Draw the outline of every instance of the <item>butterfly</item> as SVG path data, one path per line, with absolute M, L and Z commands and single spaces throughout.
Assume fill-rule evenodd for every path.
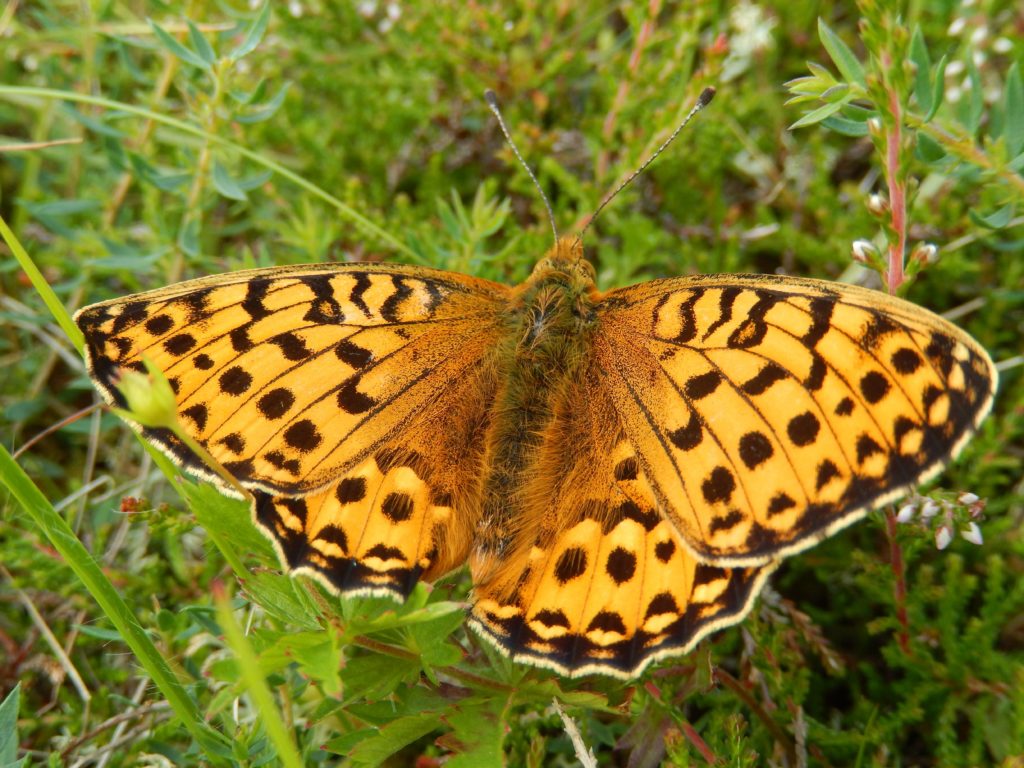
M 288 571 L 310 575 L 336 594 L 406 597 L 419 580 L 434 580 L 468 562 L 473 584 L 469 623 L 482 637 L 513 659 L 573 676 L 595 673 L 631 679 L 656 660 L 685 653 L 707 634 L 742 620 L 779 560 L 813 545 L 932 477 L 958 453 L 990 409 L 998 375 L 984 349 L 962 330 L 919 306 L 861 287 L 793 277 L 739 274 L 667 278 L 601 293 L 578 238 L 562 238 L 540 261 L 526 281 L 515 287 L 436 269 L 378 263 L 339 263 L 251 270 L 209 277 L 86 307 L 77 313 L 91 377 L 108 404 L 126 406 L 118 379 L 150 360 L 168 377 L 182 426 L 251 494 L 253 523 L 269 537 Z M 193 475 L 224 484 L 169 428 L 141 428 L 146 437 Z

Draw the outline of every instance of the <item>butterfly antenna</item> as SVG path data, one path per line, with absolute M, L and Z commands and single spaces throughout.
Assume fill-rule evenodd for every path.
M 645 161 L 629 176 L 623 181 L 603 200 L 577 236 L 577 240 L 582 240 L 583 236 L 606 206 L 612 200 L 638 176 L 668 147 L 695 115 L 708 105 L 715 95 L 716 91 L 714 87 L 707 87 L 701 92 L 694 106 L 674 131 L 653 153 L 649 158 Z
M 511 136 L 499 108 L 496 94 L 488 88 L 484 95 L 486 102 L 495 116 L 502 131 L 512 151 L 533 182 L 538 191 L 547 211 L 556 245 L 558 241 L 558 233 L 552 208 L 546 195 L 536 176 L 523 158 Z

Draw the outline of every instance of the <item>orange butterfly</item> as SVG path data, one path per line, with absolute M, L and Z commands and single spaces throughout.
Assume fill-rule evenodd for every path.
M 708 632 L 740 621 L 781 557 L 805 549 L 936 474 L 961 448 L 990 409 L 998 375 L 984 349 L 955 326 L 918 306 L 867 289 L 815 280 L 761 275 L 715 275 L 664 279 L 601 293 L 578 239 L 561 239 L 517 288 L 434 269 L 383 264 L 327 264 L 254 270 L 210 277 L 84 308 L 75 317 L 86 338 L 89 371 L 108 403 L 126 405 L 117 383 L 123 369 L 142 369 L 145 355 L 169 377 L 182 426 L 253 495 L 253 520 L 273 541 L 283 564 L 341 593 L 406 596 L 419 579 L 435 579 L 468 561 L 474 585 L 470 624 L 511 658 L 568 674 L 638 675 L 653 660 L 686 652 Z M 224 485 L 169 429 L 145 428 L 143 434 L 189 471 Z

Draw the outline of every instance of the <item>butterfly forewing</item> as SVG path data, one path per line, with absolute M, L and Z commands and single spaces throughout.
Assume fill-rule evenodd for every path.
M 984 350 L 958 328 L 920 307 L 865 289 L 812 280 L 730 275 L 663 280 L 612 292 L 603 302 L 593 355 L 663 511 L 698 557 L 719 564 L 741 565 L 761 562 L 802 549 L 925 480 L 950 460 L 989 410 L 996 382 L 996 371 Z
M 248 271 L 184 284 L 86 308 L 75 317 L 85 335 L 90 372 L 109 402 L 124 405 L 116 385 L 123 369 L 142 369 L 143 356 L 154 361 L 174 387 L 182 426 L 211 452 L 244 486 L 273 493 L 299 496 L 334 482 L 340 473 L 398 436 L 425 405 L 441 398 L 495 348 L 507 287 L 485 281 L 433 270 L 386 265 L 338 265 Z M 209 470 L 166 430 L 147 430 L 147 435 L 189 469 L 209 478 Z

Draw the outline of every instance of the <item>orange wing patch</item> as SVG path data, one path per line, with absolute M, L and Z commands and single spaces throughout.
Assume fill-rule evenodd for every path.
M 619 427 L 614 408 L 599 388 L 583 385 L 568 393 L 538 452 L 526 497 L 532 506 L 522 517 L 535 524 L 521 527 L 507 557 L 500 562 L 477 558 L 470 559 L 475 587 L 470 623 L 498 648 L 516 660 L 544 666 L 570 676 L 596 673 L 632 678 L 657 659 L 685 653 L 707 633 L 742 620 L 774 564 L 756 568 L 721 568 L 695 561 L 670 523 L 664 517 L 633 449 Z
M 142 356 L 148 356 L 164 371 L 176 392 L 182 426 L 247 488 L 299 496 L 332 483 L 339 474 L 400 433 L 416 414 L 472 373 L 495 344 L 506 286 L 438 271 L 385 265 L 340 264 L 300 268 L 259 270 L 195 281 L 121 301 L 105 302 L 82 310 L 75 318 L 85 334 L 90 372 L 109 402 L 123 406 L 116 384 L 122 369 L 142 369 Z M 148 429 L 144 433 L 180 463 L 202 477 L 218 479 L 167 430 Z
M 756 565 L 805 548 L 931 477 L 954 455 L 988 412 L 995 389 L 996 371 L 984 350 L 958 328 L 925 310 L 873 291 L 810 280 L 729 275 L 658 281 L 610 293 L 606 298 L 594 352 L 600 371 L 659 502 L 696 556 L 723 565 Z

